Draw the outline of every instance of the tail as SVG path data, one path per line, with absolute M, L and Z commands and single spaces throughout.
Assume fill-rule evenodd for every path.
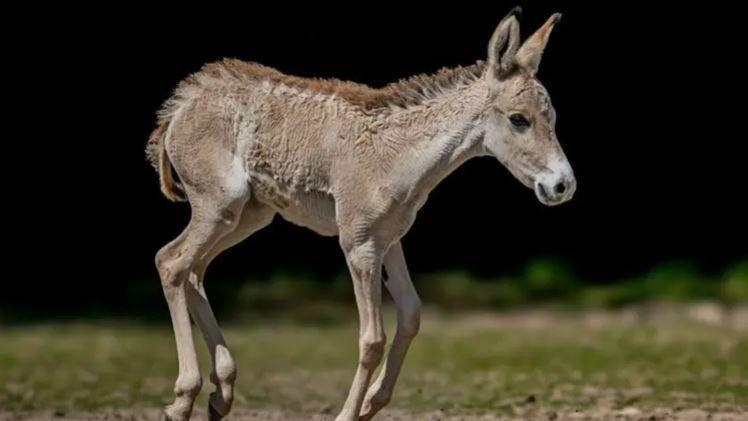
M 165 197 L 174 202 L 182 202 L 186 201 L 186 196 L 182 185 L 174 179 L 171 163 L 167 154 L 164 143 L 165 138 L 170 121 L 159 121 L 158 125 L 149 138 L 146 148 L 146 154 L 147 158 L 154 168 L 159 173 L 160 183 L 160 188 Z

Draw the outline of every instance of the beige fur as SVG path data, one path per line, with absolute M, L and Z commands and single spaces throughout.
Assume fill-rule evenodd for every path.
M 175 387 L 176 401 L 164 410 L 168 419 L 187 420 L 201 384 L 189 322 L 191 315 L 203 332 L 214 362 L 211 378 L 217 389 L 210 399 L 211 417 L 218 420 L 230 411 L 236 368 L 206 298 L 202 283 L 204 271 L 214 257 L 271 222 L 275 214 L 324 235 L 338 235 L 351 273 L 360 317 L 360 355 L 355 378 L 338 420 L 369 420 L 389 401 L 409 343 L 419 330 L 420 302 L 410 279 L 399 240 L 405 235 L 431 190 L 455 168 L 474 156 L 493 155 L 547 205 L 562 203 L 572 197 L 575 187 L 574 175 L 555 137 L 555 112 L 546 91 L 534 76 L 556 15 L 520 48 L 517 9 L 501 21 L 489 45 L 488 62 L 415 77 L 377 89 L 350 82 L 306 79 L 283 74 L 265 66 L 230 59 L 212 63 L 180 83 L 173 97 L 165 105 L 146 149 L 149 159 L 160 173 L 162 191 L 170 200 L 188 199 L 192 208 L 192 219 L 182 235 L 158 251 L 156 261 L 174 325 L 179 361 L 179 375 Z M 398 327 L 383 371 L 370 387 L 371 376 L 383 357 L 385 342 L 381 311 L 382 265 L 391 277 L 384 283 L 397 305 Z M 180 178 L 181 186 L 172 177 L 172 166 Z

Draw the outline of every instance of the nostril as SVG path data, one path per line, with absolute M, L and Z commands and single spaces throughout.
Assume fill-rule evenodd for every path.
M 554 192 L 557 194 L 562 194 L 566 191 L 567 187 L 565 182 L 563 181 L 561 181 L 554 186 Z

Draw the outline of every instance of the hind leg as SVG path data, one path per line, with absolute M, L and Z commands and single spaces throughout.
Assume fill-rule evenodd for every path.
M 210 379 L 217 389 L 211 394 L 209 404 L 210 420 L 219 420 L 229 413 L 233 401 L 236 372 L 236 365 L 228 349 L 224 337 L 209 303 L 203 284 L 204 274 L 208 266 L 214 258 L 224 251 L 237 244 L 255 232 L 266 226 L 272 221 L 275 211 L 268 207 L 251 199 L 244 209 L 240 220 L 235 229 L 220 240 L 201 260 L 190 277 L 190 281 L 187 290 L 187 302 L 190 313 L 202 332 L 211 356 L 212 367 Z
M 234 230 L 239 216 L 247 199 L 244 195 L 229 197 L 217 194 L 210 196 L 204 193 L 188 192 L 192 205 L 192 215 L 188 226 L 180 236 L 157 253 L 156 262 L 172 321 L 175 336 L 178 358 L 179 374 L 174 387 L 175 401 L 164 409 L 165 419 L 184 421 L 189 419 L 193 404 L 202 384 L 202 380 L 198 368 L 187 305 L 186 281 L 200 259 L 216 244 L 221 237 Z

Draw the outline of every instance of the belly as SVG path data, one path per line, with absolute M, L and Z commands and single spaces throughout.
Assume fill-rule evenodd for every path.
M 325 236 L 334 236 L 338 234 L 338 228 L 336 222 L 335 202 L 333 196 L 323 192 L 311 191 L 293 194 L 286 203 L 284 207 L 277 209 L 278 213 L 286 220 L 300 226 L 306 227 L 319 234 Z
M 253 194 L 262 202 L 272 207 L 285 219 L 297 225 L 304 226 L 322 235 L 333 236 L 338 234 L 336 219 L 335 201 L 332 195 L 328 193 L 328 183 L 326 177 L 318 171 L 312 171 L 314 167 L 304 162 L 291 165 L 273 165 L 274 161 L 255 160 L 250 160 L 247 171 Z

